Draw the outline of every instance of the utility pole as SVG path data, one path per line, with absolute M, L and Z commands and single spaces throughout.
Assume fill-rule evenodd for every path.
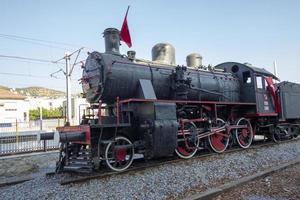
M 66 74 L 65 72 L 66 80 L 66 84 L 67 100 L 67 123 L 71 124 L 71 114 L 72 116 L 71 112 L 72 114 L 71 110 L 72 112 L 71 103 L 71 81 L 70 64 L 70 53 L 68 52 L 65 53 L 66 67 Z
M 40 131 L 44 130 L 43 129 L 43 118 L 42 107 L 41 102 L 39 107 L 40 117 Z
M 59 70 L 50 74 L 50 76 L 55 78 L 55 74 L 60 73 L 58 72 L 63 72 L 66 78 L 66 92 L 67 96 L 66 107 L 66 125 L 71 125 L 72 117 L 72 113 L 71 90 L 71 77 L 74 67 L 79 63 L 76 63 L 78 58 L 81 51 L 84 47 L 81 48 L 71 53 L 67 52 L 66 52 L 64 57 L 56 61 L 53 61 L 53 63 L 57 63 L 62 60 L 65 59 L 66 63 L 66 67 L 65 72 L 63 69 L 59 69 Z M 77 53 L 76 59 L 75 60 L 71 68 L 70 60 L 72 55 L 74 54 Z

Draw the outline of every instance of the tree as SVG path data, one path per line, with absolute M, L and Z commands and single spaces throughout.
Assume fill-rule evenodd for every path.
M 62 107 L 60 107 L 58 108 L 50 109 L 42 108 L 42 115 L 43 119 L 49 119 L 62 118 L 63 116 Z M 35 120 L 40 119 L 40 112 L 39 108 L 35 109 L 29 111 L 29 116 L 30 120 Z

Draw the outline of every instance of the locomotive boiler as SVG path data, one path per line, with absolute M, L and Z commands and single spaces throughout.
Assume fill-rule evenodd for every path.
M 286 138 L 296 137 L 299 133 L 300 110 L 291 109 L 289 102 L 300 102 L 300 84 L 286 83 L 274 84 L 274 80 L 278 78 L 266 70 L 246 63 L 226 62 L 213 67 L 202 65 L 202 55 L 194 53 L 187 56 L 187 65 L 176 65 L 175 58 L 175 49 L 172 45 L 165 43 L 159 43 L 152 48 L 152 61 L 145 60 L 136 58 L 134 51 L 129 51 L 127 55 L 122 55 L 119 50 L 120 43 L 119 30 L 112 28 L 104 30 L 105 46 L 105 53 L 93 52 L 89 54 L 83 68 L 83 73 L 81 81 L 84 95 L 91 105 L 89 111 L 83 115 L 81 124 L 77 126 L 66 126 L 57 128 L 61 144 L 59 161 L 57 163 L 57 172 L 68 171 L 89 171 L 107 166 L 111 169 L 117 171 L 126 170 L 132 163 L 134 159 L 153 159 L 167 157 L 175 155 L 185 159 L 193 157 L 199 150 L 209 148 L 218 153 L 222 153 L 231 145 L 237 145 L 243 148 L 249 148 L 255 135 L 261 134 L 276 142 Z
M 232 74 L 221 71 L 211 70 L 201 70 L 197 69 L 202 65 L 192 67 L 180 66 L 175 65 L 174 49 L 168 44 L 159 44 L 153 48 L 152 52 L 153 56 L 153 62 L 142 61 L 137 59 L 131 59 L 120 54 L 118 49 L 119 43 L 118 34 L 118 30 L 114 29 L 106 29 L 104 33 L 106 44 L 106 52 L 102 53 L 94 52 L 89 55 L 86 61 L 83 73 L 83 90 L 86 95 L 87 100 L 92 103 L 102 101 L 105 103 L 113 103 L 117 97 L 123 99 L 140 97 L 139 88 L 141 80 L 145 80 L 150 81 L 155 93 L 152 98 L 171 100 L 175 100 L 216 101 L 222 101 L 235 102 L 239 101 L 240 88 L 239 87 L 239 81 Z M 171 53 L 173 58 L 169 59 Z M 156 62 L 158 60 L 161 62 Z

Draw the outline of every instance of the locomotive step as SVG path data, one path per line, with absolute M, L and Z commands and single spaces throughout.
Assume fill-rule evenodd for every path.
M 76 160 L 83 161 L 87 161 L 91 160 L 91 157 L 78 157 L 72 156 L 74 157 L 69 157 L 69 160 Z
M 89 160 L 71 160 L 69 161 L 70 165 L 76 164 L 85 165 L 90 165 L 92 162 Z
M 77 159 L 84 160 L 91 159 L 91 156 L 89 155 L 78 155 L 77 154 L 69 156 L 69 159 Z
M 88 173 L 92 171 L 92 167 L 88 168 L 84 167 L 85 168 L 78 166 L 64 166 L 64 170 L 67 171 L 77 171 L 84 172 L 88 172 Z
M 89 156 L 73 156 L 69 157 L 69 160 L 91 160 L 91 157 Z
M 86 158 L 90 157 L 91 154 L 72 154 L 68 157 L 73 158 L 80 158 L 78 157 Z
M 90 150 L 79 150 L 81 151 L 74 153 L 76 152 L 71 152 L 71 154 L 75 154 L 73 153 L 78 154 L 90 154 Z
M 69 156 L 70 159 L 83 159 L 90 158 L 90 155 L 75 155 L 77 154 Z
M 92 154 L 88 151 L 84 152 L 79 152 L 78 155 L 88 155 Z
M 92 164 L 77 163 L 70 163 L 64 167 L 75 168 L 92 168 L 93 167 Z

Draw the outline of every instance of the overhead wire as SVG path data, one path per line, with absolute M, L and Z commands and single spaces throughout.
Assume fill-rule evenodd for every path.
M 0 75 L 4 75 L 19 76 L 27 77 L 40 78 L 51 78 L 50 76 L 46 76 L 36 75 L 28 74 L 16 73 L 4 72 L 0 72 Z M 56 77 L 58 79 L 62 79 L 57 77 Z
M 67 43 L 63 42 L 52 41 L 48 40 L 32 38 L 31 37 L 27 37 L 16 35 L 6 34 L 0 33 L 0 37 L 3 38 L 18 41 L 25 42 L 38 45 L 45 46 L 47 47 L 60 49 L 65 50 L 69 50 L 66 48 L 62 48 L 61 46 L 65 46 L 74 47 L 79 48 L 77 47 L 82 47 L 83 45 Z M 85 46 L 86 49 L 91 49 L 93 48 L 87 47 Z M 59 46 L 61 47 L 57 46 L 57 45 L 61 45 Z M 44 44 L 47 43 L 49 44 Z M 54 43 L 55 45 L 53 45 Z M 50 44 L 52 45 L 49 45 Z
M 56 61 L 46 60 L 47 59 L 34 58 L 19 56 L 5 55 L 1 55 L 0 53 L 0 57 L 2 58 L 17 59 L 23 60 L 34 61 L 46 63 L 59 64 L 63 64 L 65 63 L 61 63 Z
M 47 40 L 39 39 L 28 37 L 21 36 L 8 34 L 4 34 L 0 33 L 0 37 L 15 38 L 17 38 L 27 40 L 37 41 L 40 42 L 49 43 L 61 45 L 68 46 L 79 47 L 83 46 L 81 45 L 73 44 L 61 42 Z
M 19 76 L 31 78 L 41 78 L 45 79 L 43 78 L 53 79 L 53 78 L 61 80 L 65 80 L 65 78 L 62 78 L 54 76 L 46 76 L 38 75 L 28 74 L 16 73 L 4 72 L 0 72 L 0 75 L 16 76 Z M 72 82 L 74 82 L 78 83 L 78 80 L 74 79 L 71 79 Z
M 72 67 L 72 72 L 74 67 L 74 66 L 81 62 L 76 62 L 79 56 L 80 52 L 84 50 L 84 48 L 90 49 L 92 48 L 86 47 L 82 47 L 82 45 L 78 45 L 66 43 L 39 39 L 20 36 L 15 35 L 3 34 L 0 33 L 0 38 L 3 38 L 22 42 L 26 42 L 32 44 L 43 46 L 51 48 L 55 48 L 60 49 L 67 50 L 67 48 L 63 48 L 56 45 L 68 46 L 77 47 L 81 47 L 81 48 L 73 52 L 68 56 L 71 56 L 78 52 L 74 63 Z M 4 58 L 11 59 L 19 61 L 28 62 L 28 63 L 33 62 L 53 64 L 66 64 L 63 62 L 58 62 L 60 61 L 65 58 L 65 57 L 56 61 L 48 60 L 47 59 L 33 58 L 21 56 L 5 55 L 0 55 L 0 58 Z M 64 71 L 60 68 L 59 70 L 53 73 L 49 76 L 45 76 L 28 74 L 14 73 L 4 72 L 0 72 L 0 75 L 19 76 L 35 78 L 54 78 L 64 80 L 64 78 L 60 78 L 54 75 L 55 74 L 62 71 L 63 72 Z M 72 82 L 75 81 L 77 82 L 77 80 L 71 80 Z M 88 51 L 83 51 L 86 52 Z
M 41 66 L 39 65 L 46 66 L 50 66 L 51 66 L 51 65 L 55 67 L 57 66 L 52 64 L 54 63 L 43 63 L 36 61 L 25 60 L 12 58 L 7 58 L 10 60 L 11 60 L 19 62 L 23 62 L 29 64 L 33 64 L 37 65 Z M 60 63 L 58 64 L 62 64 L 64 63 Z M 3 58 L 5 59 L 5 57 L 2 57 Z M 1 59 L 1 56 L 0 58 Z
M 32 41 L 29 41 L 16 38 L 13 38 L 0 36 L 0 37 L 16 41 L 20 41 L 23 42 L 37 45 L 47 47 L 59 49 L 63 50 L 67 50 L 67 48 L 64 48 L 57 46 L 45 44 Z

